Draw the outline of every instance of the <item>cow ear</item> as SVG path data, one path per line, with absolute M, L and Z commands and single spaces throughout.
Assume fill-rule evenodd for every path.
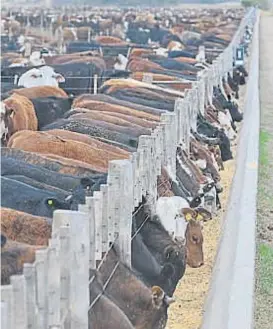
M 57 75 L 56 73 L 55 79 L 56 79 L 58 83 L 64 83 L 65 82 L 65 78 L 63 77 L 64 76 L 58 73 Z
M 205 209 L 201 207 L 196 209 L 197 213 L 197 215 L 196 220 L 205 222 L 211 219 L 212 219 L 212 215 L 211 212 L 210 212 Z
M 1 235 L 1 248 L 4 247 L 7 241 L 6 235 L 5 237 L 2 233 Z
M 160 307 L 162 304 L 164 299 L 164 295 L 165 295 L 163 290 L 158 286 L 154 286 L 150 289 L 152 290 L 152 295 L 153 301 L 155 305 L 155 306 Z
M 190 208 L 182 208 L 181 212 L 184 218 L 187 222 L 191 220 L 195 219 L 197 214 L 196 214 L 195 210 L 194 210 Z
M 10 116 L 8 117 L 13 118 L 15 114 L 15 110 L 12 108 L 6 108 L 6 112 L 7 116 Z

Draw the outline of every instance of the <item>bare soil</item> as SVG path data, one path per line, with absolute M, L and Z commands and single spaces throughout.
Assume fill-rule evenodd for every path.
M 273 14 L 264 12 L 261 16 L 260 27 L 260 94 L 261 116 L 260 150 L 259 173 L 257 209 L 257 232 L 256 236 L 257 244 L 256 258 L 255 307 L 255 329 L 273 329 L 273 64 L 272 60 L 273 46 Z

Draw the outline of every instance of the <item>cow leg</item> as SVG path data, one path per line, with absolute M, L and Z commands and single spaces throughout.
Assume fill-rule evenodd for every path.
M 220 197 L 219 199 L 219 194 L 217 191 L 216 196 L 216 206 L 218 210 L 222 208 L 221 206 Z

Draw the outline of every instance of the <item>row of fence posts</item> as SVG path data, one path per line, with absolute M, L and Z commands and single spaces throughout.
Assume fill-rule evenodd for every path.
M 89 269 L 96 269 L 96 263 L 102 259 L 102 254 L 108 251 L 110 242 L 115 241 L 120 251 L 121 261 L 131 267 L 131 235 L 132 213 L 135 207 L 139 205 L 143 195 L 149 194 L 151 203 L 155 204 L 157 196 L 157 177 L 161 172 L 161 167 L 166 166 L 175 176 L 176 170 L 176 148 L 180 143 L 188 150 L 189 144 L 190 128 L 196 130 L 197 115 L 199 110 L 203 111 L 205 105 L 212 102 L 212 92 L 213 86 L 221 85 L 228 72 L 232 73 L 234 49 L 240 43 L 246 24 L 252 25 L 255 21 L 255 10 L 251 9 L 242 21 L 239 29 L 230 45 L 226 49 L 203 74 L 197 82 L 193 83 L 192 89 L 186 91 L 185 98 L 178 98 L 175 104 L 174 112 L 162 114 L 159 125 L 150 136 L 140 136 L 137 152 L 131 154 L 130 159 L 109 161 L 109 166 L 107 184 L 100 185 L 100 191 L 94 192 L 93 197 L 86 197 L 86 205 L 79 205 L 79 211 L 58 210 L 54 212 L 52 230 L 52 235 L 47 248 L 36 251 L 36 261 L 32 264 L 24 264 L 23 275 L 12 276 L 9 285 L 1 286 L 1 329 L 59 329 L 63 328 L 80 329 L 88 329 L 89 289 Z M 145 81 L 149 80 L 146 76 Z

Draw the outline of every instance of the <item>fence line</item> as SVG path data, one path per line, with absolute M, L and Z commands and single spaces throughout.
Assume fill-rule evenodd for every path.
M 109 162 L 107 184 L 101 185 L 100 190 L 91 197 L 86 197 L 86 205 L 79 205 L 79 211 L 58 210 L 54 212 L 52 228 L 52 235 L 47 248 L 36 251 L 36 261 L 32 264 L 24 264 L 23 275 L 12 276 L 10 285 L 1 286 L 1 293 L 2 329 L 34 329 L 63 328 L 88 329 L 89 291 L 89 268 L 96 269 L 98 261 L 102 261 L 102 253 L 107 252 L 111 243 L 115 242 L 120 252 L 120 261 L 131 267 L 131 235 L 132 213 L 134 209 L 142 200 L 142 196 L 148 194 L 154 206 L 157 196 L 157 177 L 160 173 L 162 166 L 167 168 L 171 175 L 176 176 L 176 151 L 177 145 L 182 145 L 184 149 L 189 149 L 190 130 L 196 131 L 197 114 L 204 111 L 204 105 L 212 103 L 213 87 L 219 85 L 222 89 L 222 78 L 226 78 L 228 73 L 232 74 L 234 53 L 244 34 L 245 25 L 254 25 L 256 17 L 256 10 L 252 7 L 243 19 L 231 43 L 213 64 L 203 72 L 198 81 L 193 83 L 192 89 L 186 90 L 184 98 L 176 98 L 174 112 L 162 114 L 159 126 L 152 132 L 151 136 L 140 136 L 137 152 L 132 153 L 129 160 L 115 160 Z

